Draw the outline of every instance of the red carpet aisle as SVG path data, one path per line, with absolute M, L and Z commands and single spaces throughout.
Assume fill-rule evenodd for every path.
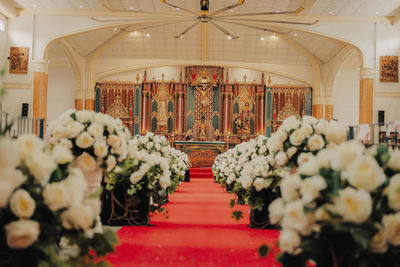
M 248 228 L 248 207 L 240 207 L 245 217 L 236 223 L 231 217 L 232 210 L 228 204 L 233 195 L 225 193 L 221 186 L 213 182 L 212 173 L 207 169 L 208 175 L 204 175 L 204 171 L 192 169 L 190 183 L 183 183 L 174 194 L 170 196 L 170 201 L 167 207 L 169 217 L 158 215 L 151 218 L 151 223 L 157 227 L 124 227 L 119 230 L 118 235 L 121 243 L 116 252 L 108 257 L 113 266 L 119 267 L 126 266 L 247 266 L 280 266 L 274 259 L 274 254 L 263 259 L 258 256 L 257 249 L 261 244 L 271 245 L 277 242 L 279 232 L 274 230 L 257 230 Z

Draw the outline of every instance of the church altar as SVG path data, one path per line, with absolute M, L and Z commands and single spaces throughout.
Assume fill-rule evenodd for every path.
M 193 141 L 175 141 L 174 144 L 176 149 L 180 150 L 188 155 L 190 161 L 193 167 L 211 167 L 213 163 L 216 156 L 221 153 L 225 152 L 228 148 L 228 143 L 222 142 Z

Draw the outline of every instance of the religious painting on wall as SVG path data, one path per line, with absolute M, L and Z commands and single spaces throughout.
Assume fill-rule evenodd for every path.
M 22 47 L 10 47 L 10 64 L 9 73 L 18 74 L 24 74 L 28 73 L 29 50 L 29 48 L 23 47 Z
M 234 121 L 234 133 L 241 134 L 247 134 L 254 133 L 254 123 L 255 115 L 253 111 L 254 107 L 254 99 L 253 94 L 254 86 L 252 85 L 247 84 L 243 85 L 238 85 L 236 89 L 236 97 L 234 101 L 234 113 L 233 117 Z
M 399 57 L 397 56 L 380 56 L 380 82 L 398 82 L 399 80 L 398 67 L 399 69 Z

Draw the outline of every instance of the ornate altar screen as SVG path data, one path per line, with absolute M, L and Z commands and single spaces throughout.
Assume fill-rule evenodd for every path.
M 165 80 L 162 74 L 162 80 L 147 80 L 145 72 L 142 83 L 126 82 L 101 82 L 96 84 L 96 110 L 120 118 L 133 134 L 144 134 L 150 131 L 164 135 L 172 142 L 179 140 L 201 141 L 205 142 L 218 141 L 229 143 L 238 143 L 255 137 L 260 134 L 268 136 L 277 129 L 284 119 L 292 115 L 301 116 L 306 114 L 311 115 L 312 88 L 302 86 L 265 86 L 263 76 L 260 83 L 253 82 L 247 82 L 245 75 L 242 82 L 230 82 L 227 71 L 224 78 L 224 68 L 212 66 L 190 66 L 185 68 L 184 75 L 180 74 L 179 81 Z

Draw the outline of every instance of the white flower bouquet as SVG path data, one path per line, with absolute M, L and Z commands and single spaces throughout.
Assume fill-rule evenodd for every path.
M 282 228 L 279 240 L 279 246 L 282 252 L 278 258 L 284 266 L 305 266 L 309 260 L 313 260 L 319 266 L 396 266 L 400 261 L 400 151 L 390 149 L 386 146 L 373 147 L 367 150 L 361 144 L 351 142 L 340 145 L 333 149 L 320 151 L 317 155 L 299 167 L 295 173 L 285 177 L 281 184 L 282 198 L 277 199 L 269 205 L 270 219 L 271 223 L 279 223 Z
M 187 155 L 185 153 L 171 147 L 169 157 L 170 161 L 169 161 L 171 173 L 171 185 L 169 191 L 169 193 L 173 193 L 176 189 L 179 184 L 184 180 L 186 171 L 188 170 L 189 166 L 189 159 Z
M 91 193 L 100 187 L 102 172 L 105 174 L 113 170 L 117 163 L 125 160 L 128 154 L 127 143 L 130 138 L 130 132 L 122 123 L 120 119 L 115 119 L 108 115 L 85 110 L 82 111 L 68 110 L 51 123 L 48 129 L 51 135 L 50 142 L 53 145 L 59 144 L 71 150 L 75 158 L 75 163 L 83 172 L 88 181 L 89 189 L 89 193 Z
M 33 135 L 26 135 L 20 137 L 16 142 L 0 136 L 0 261 L 0 265 L 5 266 L 79 266 L 87 264 L 94 265 L 94 257 L 103 256 L 112 251 L 116 240 L 114 233 L 108 231 L 100 232 L 96 228 L 97 223 L 96 219 L 100 212 L 100 200 L 84 197 L 87 184 L 80 169 L 71 167 L 73 156 L 70 150 L 57 143 L 50 152 L 43 141 Z M 74 255 L 62 255 L 57 245 L 62 238 L 67 244 L 76 248 Z
M 267 145 L 270 155 L 274 156 L 276 166 L 292 168 L 290 167 L 295 167 L 308 160 L 310 156 L 315 155 L 319 151 L 327 147 L 331 147 L 346 141 L 346 135 L 345 130 L 340 127 L 335 121 L 328 122 L 322 119 L 318 120 L 316 118 L 309 116 L 304 116 L 300 119 L 296 119 L 294 115 L 285 120 L 276 132 L 271 137 L 268 141 Z

